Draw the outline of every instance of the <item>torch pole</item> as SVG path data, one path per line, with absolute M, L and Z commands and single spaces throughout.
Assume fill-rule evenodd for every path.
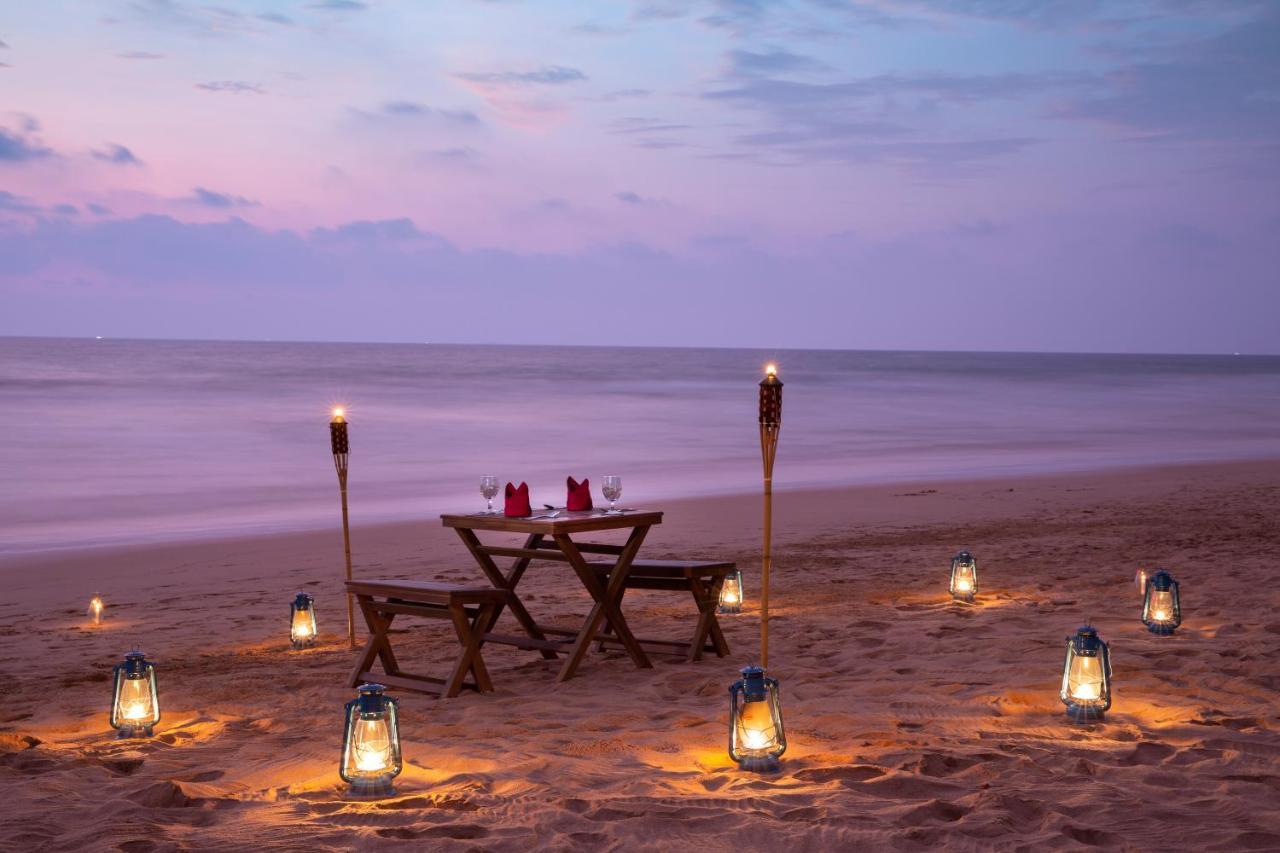
M 331 447 L 340 490 L 345 563 L 346 581 L 352 581 L 352 570 L 347 493 L 347 481 L 349 450 L 349 437 L 348 426 L 343 410 L 339 408 L 334 410 L 330 425 Z M 344 587 L 346 595 L 349 642 L 352 649 L 356 649 L 353 597 Z
M 773 470 L 781 419 L 782 382 L 778 379 L 775 365 L 768 365 L 765 378 L 760 384 L 760 416 L 759 421 L 763 471 L 763 543 L 761 593 L 761 668 L 768 668 L 768 651 L 769 587 L 771 563 L 772 493 Z
M 352 570 L 347 493 L 347 478 L 345 469 L 339 471 L 339 479 L 341 502 L 346 580 L 352 581 Z M 350 647 L 355 650 L 356 644 L 354 625 L 354 616 L 353 597 L 348 591 L 346 597 L 349 639 Z

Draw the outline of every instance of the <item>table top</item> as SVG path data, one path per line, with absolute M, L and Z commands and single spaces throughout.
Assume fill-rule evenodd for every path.
M 518 533 L 538 533 L 547 535 L 568 534 L 648 526 L 662 523 L 663 513 L 659 511 L 645 510 L 629 510 L 615 514 L 603 514 L 601 510 L 571 511 L 560 509 L 556 518 L 543 517 L 556 510 L 539 511 L 526 518 L 509 518 L 501 514 L 441 514 L 441 520 L 444 527 Z

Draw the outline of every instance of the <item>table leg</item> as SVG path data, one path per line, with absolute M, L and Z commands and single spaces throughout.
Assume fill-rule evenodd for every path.
M 538 640 L 547 640 L 531 615 L 518 598 L 514 590 L 531 562 L 531 558 L 521 557 L 514 562 L 508 574 L 504 575 L 492 558 L 480 550 L 481 544 L 474 531 L 466 528 L 455 528 L 459 536 L 490 582 L 494 587 L 506 590 L 511 595 L 506 604 L 527 635 Z M 527 549 L 536 549 L 544 537 L 540 534 L 531 534 L 523 545 Z M 491 631 L 504 609 L 500 606 L 495 609 L 488 625 L 484 626 L 484 633 Z M 540 653 L 544 659 L 557 659 L 557 652 L 541 648 Z
M 618 606 L 632 562 L 636 556 L 648 530 L 648 525 L 634 528 L 614 567 L 610 572 L 608 585 L 603 587 L 569 535 L 561 533 L 553 537 L 595 602 L 586 621 L 557 677 L 557 681 L 565 681 L 573 675 L 592 642 L 603 619 L 607 618 L 635 664 L 640 668 L 651 668 L 652 664 L 630 630 Z

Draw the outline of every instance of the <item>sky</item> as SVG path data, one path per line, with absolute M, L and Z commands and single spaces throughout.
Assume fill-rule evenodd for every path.
M 1280 352 L 1280 3 L 1275 0 L 648 0 L 618 3 L 544 0 L 214 0 L 48 0 L 6 5 L 0 32 L 0 334 L 176 338 L 1131 352 Z

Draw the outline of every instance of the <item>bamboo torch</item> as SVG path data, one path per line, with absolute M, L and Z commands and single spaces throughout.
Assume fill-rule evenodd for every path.
M 760 387 L 760 409 L 759 420 L 764 480 L 764 510 L 761 594 L 761 658 L 759 666 L 748 666 L 741 670 L 742 678 L 729 687 L 730 703 L 728 754 L 742 769 L 757 772 L 775 772 L 787 745 L 782 717 L 780 684 L 777 679 L 766 675 L 768 656 L 768 613 L 769 575 L 771 564 L 771 524 L 772 474 L 781 419 L 781 395 L 783 383 L 778 379 L 776 365 L 769 364 Z
M 768 668 L 769 577 L 771 564 L 772 478 L 781 419 L 782 392 L 783 384 L 778 378 L 776 365 L 768 364 L 764 378 L 759 384 L 759 423 L 763 470 L 763 541 L 761 599 L 761 668 Z
M 343 408 L 334 408 L 330 425 L 331 447 L 340 490 L 346 578 L 349 582 L 352 578 L 352 569 L 347 496 L 347 480 L 349 447 L 348 426 Z M 349 639 L 351 649 L 356 647 L 354 624 L 354 609 L 351 595 L 348 591 L 346 595 Z

